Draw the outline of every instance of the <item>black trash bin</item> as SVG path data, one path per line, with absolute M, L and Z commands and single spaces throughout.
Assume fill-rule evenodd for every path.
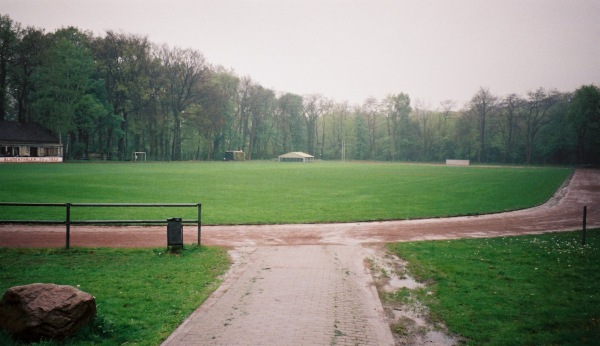
M 182 218 L 172 218 L 167 220 L 168 223 L 167 228 L 167 240 L 168 246 L 183 246 L 183 235 Z

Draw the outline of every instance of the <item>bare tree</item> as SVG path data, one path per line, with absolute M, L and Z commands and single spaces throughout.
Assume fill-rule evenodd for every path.
M 306 133 L 305 122 L 303 119 L 303 108 L 302 97 L 295 94 L 287 93 L 279 97 L 277 111 L 275 120 L 281 137 L 281 151 L 286 152 L 292 150 L 299 150 L 305 146 L 306 138 Z
M 99 69 L 103 75 L 108 98 L 116 115 L 122 117 L 118 139 L 117 147 L 119 159 L 125 158 L 129 143 L 129 129 L 132 121 L 139 120 L 130 118 L 142 109 L 146 108 L 152 100 L 152 87 L 153 81 L 149 77 L 151 73 L 152 57 L 151 53 L 152 45 L 145 36 L 129 35 L 108 31 L 105 37 L 96 41 L 94 47 L 98 56 L 103 58 L 98 62 Z
M 164 45 L 161 54 L 161 60 L 164 66 L 165 88 L 165 97 L 173 119 L 173 131 L 171 151 L 172 160 L 181 160 L 181 117 L 186 108 L 198 101 L 200 96 L 199 89 L 200 85 L 205 82 L 208 77 L 208 68 L 203 55 L 195 50 L 177 48 L 171 49 Z
M 379 116 L 380 106 L 379 102 L 374 97 L 370 97 L 365 100 L 362 107 L 362 110 L 366 116 L 367 120 L 367 124 L 369 131 L 369 151 L 371 159 L 375 159 L 377 154 L 377 121 Z
M 260 159 L 266 152 L 266 148 L 270 138 L 272 128 L 268 123 L 272 117 L 272 113 L 275 108 L 275 100 L 276 100 L 274 92 L 259 85 L 256 85 L 250 88 L 250 106 L 249 108 L 251 119 L 249 131 L 249 138 L 248 159 L 252 159 L 253 155 L 257 155 Z
M 417 99 L 414 111 L 414 115 L 416 119 L 419 126 L 421 138 L 421 159 L 427 160 L 430 155 L 430 150 L 433 133 L 434 128 L 431 123 L 431 111 L 424 101 Z
M 384 101 L 384 107 L 386 108 L 387 118 L 387 124 L 389 140 L 389 150 L 388 155 L 391 160 L 397 160 L 400 149 L 401 131 L 400 126 L 402 118 L 407 118 L 411 111 L 409 95 L 402 93 L 398 95 L 389 95 Z
M 453 111 L 453 110 L 456 106 L 456 102 L 452 100 L 445 100 L 440 102 L 441 111 L 442 113 L 443 121 L 441 125 L 441 131 L 440 131 L 442 138 L 445 138 L 447 134 L 447 123 L 449 118 Z
M 318 138 L 317 119 L 327 110 L 329 103 L 320 95 L 316 94 L 312 94 L 304 97 L 303 102 L 303 111 L 306 118 L 308 131 L 307 136 L 307 146 L 308 152 L 312 155 L 316 154 Z
M 319 145 L 320 143 L 320 150 L 319 157 L 323 159 L 325 145 L 326 135 L 326 130 L 327 118 L 328 118 L 333 107 L 333 103 L 331 100 L 323 99 L 321 105 L 323 109 L 321 117 L 321 131 L 320 135 L 321 139 Z
M 349 116 L 350 112 L 350 107 L 347 102 L 335 105 L 332 113 L 332 135 L 333 157 L 342 159 L 342 161 L 345 160 L 345 143 L 346 137 L 345 124 L 346 120 Z
M 521 113 L 524 102 L 517 94 L 510 94 L 501 101 L 500 110 L 498 113 L 499 125 L 500 130 L 504 144 L 504 156 L 503 161 L 507 162 L 511 159 L 516 134 L 518 127 L 518 120 Z
M 536 90 L 528 93 L 528 99 L 526 103 L 525 119 L 525 138 L 526 160 L 528 164 L 531 162 L 533 148 L 536 136 L 541 128 L 547 124 L 552 120 L 549 111 L 556 103 L 558 100 L 560 94 L 556 91 L 552 91 L 548 94 L 542 87 Z
M 497 98 L 490 93 L 489 89 L 485 89 L 482 87 L 472 99 L 469 104 L 470 107 L 469 112 L 471 112 L 477 121 L 478 139 L 477 162 L 481 162 L 482 155 L 485 153 L 486 145 L 486 133 L 487 125 L 486 123 L 489 117 L 493 115 L 497 108 Z
M 249 132 L 250 112 L 250 93 L 255 83 L 250 79 L 252 78 L 246 76 L 241 79 L 238 88 L 236 103 L 237 107 L 234 126 L 236 129 L 236 137 L 233 145 L 236 149 L 245 151 L 247 148 L 247 137 Z

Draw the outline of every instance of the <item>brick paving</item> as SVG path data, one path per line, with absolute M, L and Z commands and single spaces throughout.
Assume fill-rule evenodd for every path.
M 370 273 L 363 263 L 367 255 L 367 249 L 357 246 L 327 245 L 307 245 L 301 246 L 250 247 L 237 248 L 231 252 L 234 263 L 231 270 L 218 290 L 183 323 L 162 345 L 171 345 L 393 345 L 394 341 L 388 326 Z

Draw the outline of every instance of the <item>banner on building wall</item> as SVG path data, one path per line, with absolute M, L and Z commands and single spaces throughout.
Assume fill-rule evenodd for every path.
M 59 162 L 63 162 L 63 158 L 61 157 L 0 157 L 0 163 L 42 163 L 46 162 L 48 163 Z

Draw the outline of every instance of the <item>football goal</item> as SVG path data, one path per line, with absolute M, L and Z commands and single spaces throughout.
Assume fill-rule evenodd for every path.
M 135 161 L 146 161 L 146 152 L 134 152 L 132 156 L 132 160 Z

